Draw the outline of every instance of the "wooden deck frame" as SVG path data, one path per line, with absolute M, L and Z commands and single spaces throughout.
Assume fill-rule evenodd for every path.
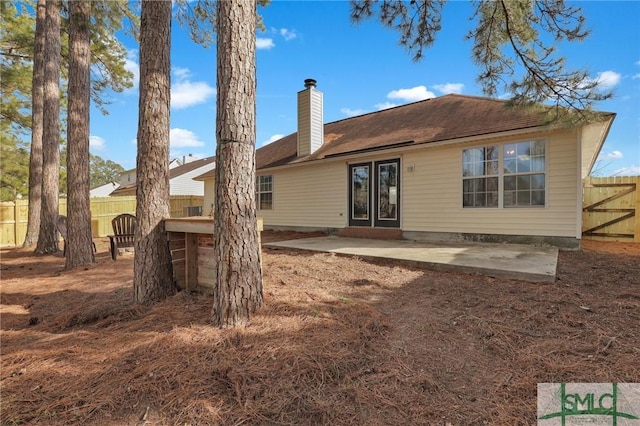
M 187 291 L 211 293 L 215 284 L 215 270 L 212 257 L 214 230 L 213 219 L 209 217 L 192 217 L 188 218 L 165 219 L 165 228 L 171 253 L 175 280 L 179 288 Z M 258 238 L 260 243 L 260 234 L 263 229 L 263 220 L 258 217 Z

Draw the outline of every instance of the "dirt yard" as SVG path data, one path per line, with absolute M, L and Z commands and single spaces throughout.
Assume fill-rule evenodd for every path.
M 99 240 L 97 263 L 84 270 L 64 271 L 62 255 L 37 257 L 21 249 L 1 250 L 1 424 L 82 425 L 527 425 L 536 424 L 536 387 L 538 382 L 640 382 L 640 244 L 586 242 L 581 252 L 560 252 L 557 283 L 543 284 L 427 271 L 386 262 L 373 262 L 327 254 L 264 249 L 265 304 L 246 329 L 220 330 L 208 324 L 212 303 L 209 297 L 181 293 L 150 308 L 132 304 L 133 253 L 111 262 L 106 240 Z M 276 241 L 301 235 L 265 232 L 263 241 Z

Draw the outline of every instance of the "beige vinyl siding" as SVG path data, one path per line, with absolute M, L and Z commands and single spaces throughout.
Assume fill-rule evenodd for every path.
M 136 181 L 136 169 L 132 169 L 121 173 L 121 179 L 120 184 L 123 186 L 133 183 Z
M 187 173 L 189 174 L 182 175 L 170 180 L 169 188 L 170 190 L 170 195 L 204 195 L 204 187 L 203 182 L 194 180 L 192 179 L 199 174 L 191 173 Z M 200 174 L 205 173 L 204 172 L 198 173 Z
M 258 216 L 264 219 L 264 227 L 273 226 L 290 226 L 340 228 L 345 227 L 347 222 L 347 168 L 343 160 L 338 162 L 276 170 L 265 172 L 258 171 L 258 175 L 269 174 L 273 175 L 273 210 L 258 210 Z
M 311 119 L 311 109 L 309 99 L 309 92 L 305 93 L 299 93 L 298 108 L 298 125 L 297 148 L 297 153 L 298 157 L 302 156 L 309 155 L 311 150 L 310 144 L 311 136 L 311 131 L 309 123 Z
M 170 195 L 204 195 L 204 186 L 202 181 L 192 179 L 214 168 L 214 163 L 208 164 L 175 177 L 170 180 Z
M 402 230 L 409 231 L 546 236 L 576 237 L 576 206 L 578 196 L 577 181 L 577 138 L 575 132 L 567 131 L 550 135 L 533 135 L 516 139 L 498 139 L 477 143 L 468 143 L 450 146 L 428 148 L 424 150 L 404 154 L 402 187 L 403 213 Z M 547 139 L 546 162 L 546 206 L 526 208 L 462 208 L 462 150 L 472 147 L 542 138 Z M 414 163 L 414 172 L 406 171 L 409 163 Z
M 571 237 L 577 239 L 578 215 L 576 208 L 579 203 L 577 134 L 573 131 L 564 131 L 551 134 L 534 134 L 518 137 L 431 147 L 399 153 L 344 159 L 264 171 L 258 171 L 258 175 L 269 174 L 273 175 L 273 210 L 258 210 L 258 216 L 264 220 L 264 226 L 291 226 L 325 228 L 342 228 L 348 226 L 348 164 L 401 158 L 401 228 L 405 231 L 444 233 L 463 233 Z M 462 152 L 465 148 L 524 141 L 533 139 L 546 139 L 546 205 L 542 207 L 500 208 L 462 208 Z M 204 215 L 209 213 L 207 207 L 213 202 L 214 180 L 205 181 Z
M 210 216 L 215 205 L 215 179 L 211 178 L 211 179 L 204 180 L 204 196 L 202 216 Z
M 297 150 L 299 157 L 305 156 L 314 152 L 322 145 L 324 138 L 323 113 L 323 93 L 313 88 L 298 92 L 298 141 Z

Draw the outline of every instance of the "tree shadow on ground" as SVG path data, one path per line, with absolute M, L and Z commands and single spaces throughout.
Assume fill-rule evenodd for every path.
M 640 299 L 636 284 L 605 279 L 621 265 L 630 274 L 639 273 L 637 260 L 577 253 L 561 258 L 558 283 L 552 285 L 419 270 L 384 262 L 372 262 L 329 254 L 286 251 L 264 251 L 265 304 L 246 328 L 220 330 L 208 324 L 213 298 L 183 292 L 149 308 L 132 304 L 130 263 L 101 264 L 93 271 L 69 273 L 57 286 L 74 283 L 72 289 L 45 292 L 23 313 L 2 323 L 3 404 L 2 424 L 18 423 L 63 424 L 349 424 L 535 424 L 536 385 L 540 382 L 636 382 L 640 369 L 636 361 L 640 339 Z M 15 283 L 8 293 L 3 287 L 3 304 L 20 305 L 34 296 Z M 31 315 L 46 319 L 30 327 L 24 323 Z M 576 272 L 587 265 L 595 266 L 584 276 Z

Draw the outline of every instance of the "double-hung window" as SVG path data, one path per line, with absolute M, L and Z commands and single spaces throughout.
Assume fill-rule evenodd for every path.
M 534 140 L 521 142 L 470 148 L 463 150 L 463 208 L 486 207 L 495 208 L 528 207 L 545 206 L 546 192 L 546 156 L 544 140 Z
M 467 149 L 463 151 L 463 207 L 498 207 L 499 179 L 499 153 L 496 146 L 483 147 Z
M 271 210 L 273 207 L 273 180 L 272 175 L 263 175 L 256 177 L 256 205 L 259 210 Z
M 504 207 L 545 206 L 545 141 L 537 140 L 503 145 L 504 157 L 504 192 L 503 199 Z

